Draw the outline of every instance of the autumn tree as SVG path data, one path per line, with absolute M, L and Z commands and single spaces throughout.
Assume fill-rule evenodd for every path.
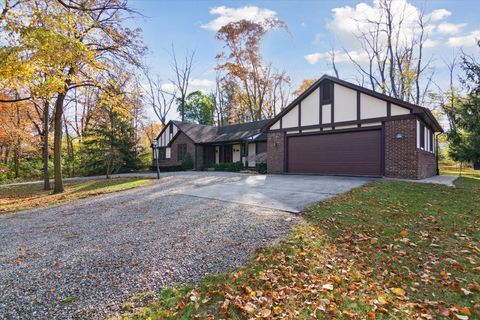
M 311 79 L 304 79 L 298 88 L 294 91 L 293 92 L 293 96 L 296 97 L 300 96 L 303 92 L 307 90 L 309 87 L 315 83 L 317 79 L 309 78 Z
M 61 0 L 53 1 L 40 0 L 23 3 L 8 13 L 12 16 L 5 24 L 5 28 L 12 34 L 9 46 L 3 49 L 0 57 L 4 62 L 0 70 L 2 80 L 11 82 L 6 85 L 21 88 L 36 81 L 36 76 L 45 69 L 48 76 L 44 91 L 54 97 L 54 164 L 55 180 L 54 193 L 63 193 L 62 164 L 61 166 L 64 103 L 69 90 L 83 86 L 102 86 L 95 81 L 94 75 L 108 70 L 113 62 L 124 61 L 130 64 L 139 65 L 137 58 L 143 51 L 138 30 L 132 30 L 122 25 L 126 15 L 132 13 L 123 0 L 93 0 L 73 1 Z M 25 97 L 24 100 L 32 97 Z
M 20 178 L 20 160 L 23 154 L 34 146 L 35 140 L 33 134 L 33 127 L 31 122 L 28 118 L 28 113 L 33 111 L 32 105 L 28 102 L 17 102 L 11 103 L 0 104 L 0 148 L 4 156 L 4 164 L 9 164 L 9 155 L 12 155 L 12 163 L 14 175 L 14 178 Z M 9 97 L 2 96 L 5 100 Z
M 235 90 L 233 100 L 236 100 L 238 109 L 233 112 L 239 118 L 238 121 L 255 121 L 274 115 L 276 106 L 275 103 L 274 95 L 282 86 L 275 86 L 275 81 L 289 82 L 289 78 L 284 74 L 276 72 L 270 64 L 264 64 L 261 53 L 261 42 L 268 32 L 281 28 L 286 29 L 285 23 L 277 19 L 268 19 L 263 22 L 256 22 L 244 20 L 229 23 L 218 30 L 216 38 L 224 43 L 225 51 L 218 54 L 217 57 L 218 62 L 217 69 L 225 73 L 224 79 L 235 83 L 236 85 L 230 87 L 240 90 Z

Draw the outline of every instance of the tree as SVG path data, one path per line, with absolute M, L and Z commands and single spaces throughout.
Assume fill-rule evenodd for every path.
M 214 107 L 212 99 L 208 96 L 197 90 L 190 93 L 187 97 L 183 108 L 185 115 L 185 120 L 197 123 L 203 125 L 214 125 Z M 178 108 L 179 112 L 182 109 L 181 102 L 182 101 L 178 101 Z
M 300 85 L 293 93 L 294 96 L 297 97 L 300 95 L 312 85 L 316 82 L 316 79 L 310 78 L 312 79 L 304 79 Z
M 28 113 L 33 112 L 33 108 L 30 102 L 14 102 L 16 103 L 0 104 L 0 146 L 5 153 L 4 158 L 4 164 L 9 164 L 9 154 L 13 154 L 12 161 L 14 178 L 20 178 L 20 160 L 25 152 L 34 146 L 33 126 L 28 117 Z M 8 97 L 2 97 L 8 100 Z
M 178 61 L 173 44 L 171 54 L 172 62 L 171 67 L 175 75 L 175 77 L 171 82 L 175 88 L 175 97 L 179 102 L 179 111 L 181 115 L 181 120 L 185 122 L 185 115 L 184 108 L 186 101 L 187 96 L 190 82 L 190 78 L 193 67 L 195 52 L 196 51 L 188 52 L 185 55 L 183 64 Z
M 154 79 L 150 74 L 146 68 L 143 68 L 144 72 L 144 77 L 147 82 L 147 86 L 143 90 L 142 101 L 143 99 L 144 104 L 151 106 L 157 117 L 164 126 L 166 123 L 166 119 L 167 115 L 171 109 L 176 99 L 177 92 L 177 88 L 181 87 L 183 91 L 183 86 L 174 86 L 175 90 L 172 92 L 168 92 L 162 89 L 162 82 L 158 74 Z M 183 96 L 182 92 L 179 96 Z M 186 83 L 188 84 L 188 80 Z
M 282 73 L 275 72 L 270 64 L 263 64 L 262 57 L 260 51 L 260 45 L 262 40 L 268 32 L 281 28 L 287 29 L 285 23 L 277 19 L 268 19 L 261 23 L 244 20 L 229 23 L 221 28 L 220 28 L 215 38 L 225 43 L 226 52 L 222 52 L 217 55 L 218 64 L 217 69 L 223 71 L 226 75 L 222 78 L 228 82 L 234 96 L 233 99 L 237 103 L 236 110 L 232 113 L 240 122 L 260 120 L 276 113 L 275 97 L 276 89 L 282 88 L 278 86 L 276 88 L 274 83 L 280 81 L 287 82 L 290 80 Z M 231 85 L 232 81 L 236 85 Z
M 123 0 L 92 0 L 86 1 L 59 0 L 55 1 L 39 0 L 25 2 L 15 8 L 17 14 L 12 14 L 10 19 L 5 21 L 5 28 L 12 34 L 9 39 L 10 45 L 2 48 L 0 57 L 4 63 L 0 69 L 0 78 L 11 86 L 19 89 L 37 81 L 35 77 L 41 72 L 48 74 L 45 92 L 55 97 L 54 108 L 54 165 L 55 179 L 54 194 L 63 192 L 62 166 L 61 164 L 64 102 L 69 90 L 83 86 L 98 86 L 95 75 L 109 70 L 111 64 L 121 61 L 135 65 L 139 65 L 137 57 L 145 51 L 140 41 L 139 30 L 132 30 L 122 25 L 126 13 L 133 13 Z M 24 97 L 17 100 L 25 100 L 31 97 Z M 31 17 L 24 20 L 25 14 Z M 10 14 L 15 9 L 10 9 Z
M 379 0 L 374 3 L 374 14 L 358 19 L 354 19 L 351 23 L 355 24 L 357 31 L 355 35 L 363 55 L 354 54 L 344 49 L 346 54 L 354 65 L 360 78 L 361 84 L 366 83 L 374 90 L 416 104 L 423 104 L 428 95 L 429 87 L 432 81 L 433 70 L 430 66 L 430 60 L 425 60 L 424 53 L 425 44 L 428 34 L 428 18 L 421 10 L 413 9 L 405 2 L 390 0 Z M 330 53 L 332 59 L 332 65 L 338 78 L 338 72 L 335 66 L 335 50 Z
M 450 140 L 450 155 L 454 160 L 462 162 L 470 162 L 476 164 L 480 164 L 480 77 L 480 64 L 474 57 L 463 53 L 461 66 L 466 75 L 461 80 L 464 87 L 469 90 L 465 98 L 461 100 L 454 112 L 456 113 L 455 123 L 449 136 Z M 480 40 L 477 45 L 480 47 Z

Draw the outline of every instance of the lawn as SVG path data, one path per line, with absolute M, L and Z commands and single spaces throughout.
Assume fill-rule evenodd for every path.
M 452 161 L 443 160 L 445 161 L 440 161 L 439 164 L 440 174 L 447 175 L 456 175 L 469 176 L 476 177 L 480 178 L 480 170 L 473 170 L 472 166 L 462 166 L 462 168 L 460 168 L 460 164 L 459 164 Z
M 453 189 L 445 186 L 383 181 L 370 184 L 309 208 L 304 214 L 307 222 L 294 230 L 288 238 L 274 246 L 261 249 L 246 266 L 226 275 L 208 276 L 199 285 L 166 288 L 157 294 L 138 296 L 125 304 L 123 313 L 114 315 L 115 318 L 158 319 L 209 319 L 226 318 L 235 319 L 268 318 L 305 319 L 480 319 L 480 185 L 480 179 L 463 177 L 457 180 L 457 188 Z
M 61 194 L 54 194 L 50 191 L 43 191 L 43 184 L 38 184 L 4 187 L 0 187 L 0 214 L 6 212 L 22 210 L 63 203 L 90 196 L 95 195 L 120 191 L 129 189 L 145 185 L 151 182 L 151 179 L 128 178 L 116 178 L 110 179 L 93 180 L 76 182 L 65 182 L 65 192 Z

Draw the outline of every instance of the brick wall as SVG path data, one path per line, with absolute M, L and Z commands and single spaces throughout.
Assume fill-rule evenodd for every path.
M 385 122 L 385 176 L 390 177 L 413 179 L 423 179 L 437 174 L 437 163 L 435 154 L 417 149 L 416 134 L 416 118 L 411 119 L 399 120 Z M 398 133 L 404 134 L 404 138 L 395 138 Z
M 285 171 L 284 168 L 284 136 L 285 134 L 281 132 L 275 133 L 267 133 L 267 169 L 268 173 L 282 173 Z
M 385 176 L 390 177 L 417 179 L 417 161 L 418 163 L 416 147 L 416 120 L 414 119 L 409 119 L 389 121 L 385 121 Z M 396 134 L 402 134 L 403 138 L 397 138 Z
M 191 155 L 194 165 L 196 160 L 195 155 L 195 145 L 193 141 L 181 131 L 178 136 L 174 139 L 171 145 L 171 159 L 159 160 L 159 166 L 168 166 L 181 165 L 182 159 L 177 159 L 178 153 L 178 144 L 187 144 L 187 152 Z M 154 158 L 152 165 L 157 166 Z
M 437 163 L 435 155 L 432 153 L 421 150 L 417 150 L 417 164 L 418 162 L 417 177 L 419 179 L 423 179 L 437 174 Z

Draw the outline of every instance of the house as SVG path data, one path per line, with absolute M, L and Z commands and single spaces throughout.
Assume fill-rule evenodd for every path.
M 421 179 L 438 174 L 437 143 L 437 133 L 444 132 L 429 109 L 414 105 L 330 76 L 323 76 L 266 125 L 264 129 L 267 135 L 267 169 L 269 173 L 303 173 L 370 176 L 382 176 L 415 179 Z
M 362 87 L 336 78 L 324 75 L 273 119 L 222 127 L 205 126 L 171 120 L 157 138 L 160 149 L 160 165 L 178 165 L 186 152 L 191 154 L 196 169 L 212 166 L 217 163 L 242 161 L 247 167 L 255 167 L 259 154 L 266 155 L 268 173 L 287 173 L 366 176 L 381 176 L 414 179 L 421 179 L 438 174 L 437 143 L 437 134 L 444 131 L 429 109 L 418 106 Z
M 199 170 L 203 168 L 213 167 L 214 164 L 238 162 L 241 161 L 247 167 L 256 167 L 256 159 L 262 156 L 266 159 L 265 153 L 267 149 L 266 134 L 260 131 L 270 120 L 265 120 L 241 124 L 229 125 L 221 127 L 208 126 L 191 123 L 172 120 L 165 126 L 156 138 L 156 142 L 159 147 L 159 166 L 173 166 L 180 165 L 184 156 L 187 152 L 191 155 L 194 165 L 194 169 Z M 157 153 L 153 151 L 153 166 L 155 166 Z

